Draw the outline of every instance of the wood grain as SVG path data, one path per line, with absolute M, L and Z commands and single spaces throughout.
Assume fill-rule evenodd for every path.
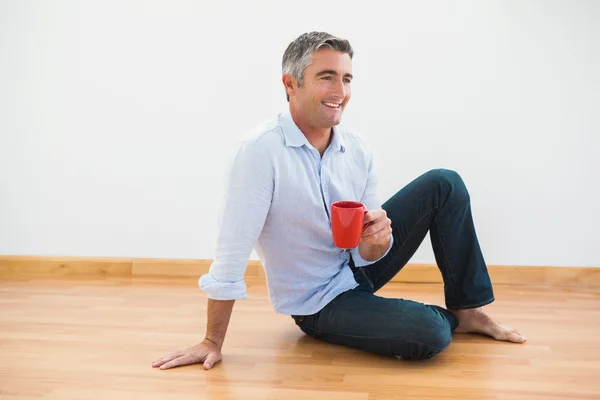
M 24 256 L 0 256 L 0 279 L 49 278 L 65 277 L 76 278 L 80 276 L 85 278 L 93 276 L 100 277 L 152 277 L 197 279 L 209 270 L 212 260 L 175 259 L 123 258 Z M 546 286 L 595 288 L 600 288 L 600 267 L 589 267 L 513 266 L 490 265 L 488 267 L 493 283 L 505 285 L 530 286 Z M 408 264 L 391 281 L 399 283 L 442 283 L 442 278 L 437 266 L 429 264 Z M 261 262 L 250 260 L 246 272 L 246 279 L 265 281 L 265 275 Z
M 384 357 L 317 341 L 304 335 L 288 316 L 275 314 L 271 307 L 266 287 L 258 280 L 251 281 L 248 288 L 249 299 L 236 302 L 224 348 L 224 360 L 208 372 L 196 365 L 163 371 L 151 368 L 151 361 L 169 352 L 198 342 L 204 335 L 206 297 L 188 278 L 117 277 L 105 276 L 100 279 L 0 280 L 0 399 L 104 400 L 109 398 L 122 399 L 342 399 L 347 400 L 432 399 L 521 399 L 525 400 L 600 399 L 600 291 L 570 288 L 496 286 L 496 301 L 486 308 L 501 323 L 519 328 L 529 338 L 525 344 L 502 343 L 477 335 L 454 334 L 453 342 L 444 352 L 430 360 L 414 362 Z M 433 304 L 443 304 L 442 285 L 390 283 L 378 293 L 387 297 L 402 297 Z

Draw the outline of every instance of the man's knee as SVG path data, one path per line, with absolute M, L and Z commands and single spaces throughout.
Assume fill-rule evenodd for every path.
M 424 176 L 433 181 L 436 182 L 448 183 L 452 185 L 464 185 L 462 178 L 459 173 L 453 170 L 440 168 L 438 169 L 433 169 L 425 173 Z
M 423 344 L 424 347 L 422 357 L 419 359 L 427 359 L 431 358 L 440 353 L 449 346 L 452 340 L 452 333 L 449 326 L 447 324 L 431 332 L 426 339 L 426 343 Z
M 464 201 L 469 201 L 470 197 L 465 184 L 461 176 L 455 170 L 443 169 L 432 169 L 423 175 L 423 176 L 433 187 L 441 189 L 450 193 Z
M 452 340 L 452 334 L 449 327 L 444 329 L 436 331 L 430 339 L 429 338 L 430 342 L 427 346 L 428 348 L 424 355 L 423 359 L 431 358 L 436 355 L 440 353 L 449 346 Z
M 452 340 L 452 331 L 449 324 L 444 318 L 440 316 L 436 320 L 429 324 L 426 332 L 420 332 L 418 339 L 413 342 L 407 342 L 401 343 L 399 341 L 393 354 L 404 359 L 419 360 L 431 358 L 440 353 L 449 346 Z

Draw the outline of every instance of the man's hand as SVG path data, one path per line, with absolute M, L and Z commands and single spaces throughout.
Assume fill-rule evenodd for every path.
M 219 347 L 215 344 L 205 339 L 205 340 L 198 344 L 189 348 L 173 352 L 151 363 L 153 367 L 160 367 L 160 369 L 167 369 L 192 364 L 203 363 L 205 371 L 211 368 L 223 358 Z
M 168 369 L 174 367 L 199 363 L 203 363 L 206 370 L 211 368 L 222 359 L 221 351 L 235 300 L 218 300 L 208 299 L 207 308 L 208 321 L 207 324 L 207 332 L 204 340 L 200 343 L 194 346 L 167 354 L 166 356 L 153 362 L 151 366 L 163 369 Z
M 362 233 L 358 249 L 360 255 L 364 260 L 373 261 L 380 259 L 386 252 L 389 247 L 392 230 L 391 225 L 391 220 L 388 218 L 385 210 L 381 209 L 369 211 L 365 214 L 364 221 L 366 227 Z
M 367 212 L 364 217 L 364 223 L 367 227 L 364 230 L 361 236 L 361 242 L 367 243 L 373 245 L 378 245 L 385 246 L 387 251 L 389 244 L 390 236 L 392 232 L 391 221 L 387 216 L 386 210 L 380 209 L 378 210 L 372 210 Z

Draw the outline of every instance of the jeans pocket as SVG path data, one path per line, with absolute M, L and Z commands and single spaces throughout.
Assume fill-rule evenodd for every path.
M 315 314 L 303 316 L 293 315 L 292 316 L 296 324 L 303 332 L 309 336 L 313 337 L 317 337 L 317 325 L 319 312 Z

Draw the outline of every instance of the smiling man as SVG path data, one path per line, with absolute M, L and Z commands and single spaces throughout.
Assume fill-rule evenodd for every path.
M 503 341 L 522 342 L 526 339 L 515 330 L 498 325 L 482 309 L 494 300 L 493 289 L 473 224 L 469 193 L 457 172 L 438 169 L 427 172 L 408 184 L 381 206 L 376 194 L 377 180 L 373 167 L 373 153 L 364 137 L 341 123 L 343 112 L 351 97 L 353 50 L 348 41 L 323 32 L 311 32 L 300 36 L 288 46 L 283 56 L 282 79 L 290 109 L 269 120 L 246 135 L 236 152 L 230 168 L 221 214 L 216 255 L 208 273 L 200 278 L 199 285 L 208 295 L 206 339 L 194 346 L 173 352 L 153 362 L 153 366 L 163 369 L 201 362 L 207 370 L 222 359 L 221 351 L 235 300 L 247 298 L 244 274 L 251 251 L 255 247 L 265 269 L 271 302 L 276 312 L 290 315 L 303 332 L 317 339 L 380 354 L 411 359 L 429 359 L 449 346 L 454 332 L 478 332 Z M 405 266 L 429 232 L 439 269 L 444 279 L 445 307 L 423 304 L 411 300 L 381 297 L 375 294 Z M 361 201 L 369 210 L 365 215 L 366 228 L 357 247 L 347 250 L 336 248 L 333 242 L 330 218 L 331 204 L 340 200 Z

